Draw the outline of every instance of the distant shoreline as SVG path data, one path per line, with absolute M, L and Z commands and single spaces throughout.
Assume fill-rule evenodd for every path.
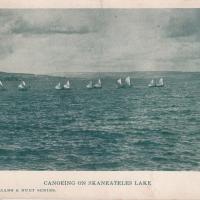
M 14 72 L 8 72 L 0 71 L 0 76 L 4 75 L 8 75 L 25 76 L 54 76 L 60 77 L 68 75 L 76 75 L 93 74 L 114 74 L 121 73 L 119 74 L 134 73 L 200 73 L 200 71 L 121 71 L 123 72 L 118 71 L 110 72 L 111 71 L 105 72 L 57 72 L 53 73 L 39 74 L 30 73 Z

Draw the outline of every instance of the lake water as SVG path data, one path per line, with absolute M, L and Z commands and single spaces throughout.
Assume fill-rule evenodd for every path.
M 18 81 L 9 81 L 5 82 L 8 91 L 0 91 L 0 170 L 14 169 L 21 170 L 200 170 L 200 73 L 157 72 L 157 73 L 138 72 L 129 74 L 133 81 L 133 87 L 124 89 L 116 89 L 115 84 L 117 78 L 121 77 L 125 78 L 127 74 L 123 73 L 94 74 L 74 75 L 69 77 L 73 88 L 69 91 L 64 90 L 60 91 L 54 90 L 54 86 L 60 81 L 64 82 L 65 78 L 39 76 L 30 78 L 24 77 L 25 81 L 31 86 L 30 90 L 22 92 L 17 90 Z M 84 87 L 91 79 L 95 80 L 101 76 L 104 88 L 88 90 Z M 163 76 L 166 84 L 164 88 L 148 88 L 147 86 L 152 77 L 158 79 Z

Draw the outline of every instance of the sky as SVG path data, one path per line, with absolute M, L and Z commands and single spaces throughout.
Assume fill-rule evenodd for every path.
M 0 71 L 25 73 L 46 74 L 60 72 L 110 72 L 141 71 L 200 71 L 200 9 L 31 9 L 12 9 L 8 10 L 4 9 L 0 9 Z

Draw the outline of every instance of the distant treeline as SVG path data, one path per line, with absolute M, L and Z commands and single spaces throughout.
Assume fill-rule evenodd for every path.
M 0 80 L 5 81 L 19 81 L 25 78 L 25 79 L 27 78 L 31 79 L 34 78 L 34 75 L 30 74 L 19 74 L 15 73 L 17 74 L 10 73 L 0 72 Z
M 1 77 L 3 76 L 0 76 L 0 79 L 4 81 L 17 81 L 21 80 L 21 78 L 13 76 L 4 77 L 5 76 Z

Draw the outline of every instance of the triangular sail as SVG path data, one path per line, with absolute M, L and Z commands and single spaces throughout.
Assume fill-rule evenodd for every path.
M 102 79 L 98 79 L 97 83 L 94 85 L 94 88 L 101 88 L 102 87 L 101 80 Z
M 6 89 L 3 84 L 1 80 L 0 82 L 0 90 L 5 90 Z
M 157 86 L 156 85 L 154 79 L 152 79 L 148 86 L 151 87 Z
M 23 82 L 22 80 L 18 87 L 21 88 L 25 87 L 24 86 Z
M 28 88 L 25 82 L 26 81 L 21 81 L 21 82 L 18 87 L 19 90 L 27 90 Z
M 66 83 L 64 86 L 64 88 L 69 89 L 70 87 L 70 83 L 68 79 Z
M 98 82 L 99 85 L 101 85 L 101 79 L 99 79 Z
M 159 82 L 157 83 L 161 86 L 165 85 L 164 84 L 163 78 L 160 78 Z
M 91 88 L 93 87 L 93 82 L 91 81 L 85 86 L 90 89 Z
M 55 89 L 59 90 L 62 89 L 60 81 L 55 87 Z
M 129 86 L 131 86 L 131 80 L 129 76 L 125 78 L 125 83 Z
M 117 84 L 121 86 L 122 84 L 122 79 L 120 77 L 117 81 Z

